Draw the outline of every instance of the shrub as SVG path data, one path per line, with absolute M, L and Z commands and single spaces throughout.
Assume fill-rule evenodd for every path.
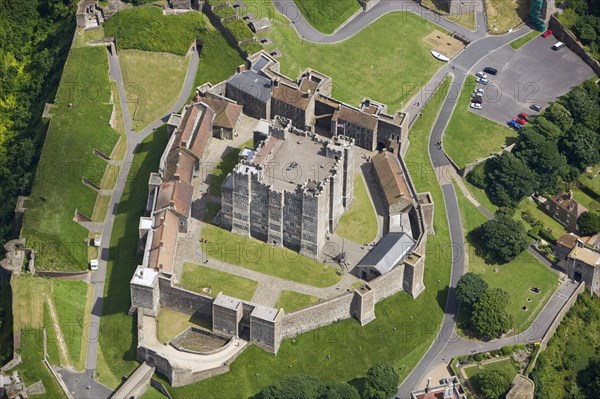
M 479 188 L 485 189 L 486 185 L 485 172 L 485 162 L 482 163 L 473 168 L 467 175 L 467 179 L 470 183 Z

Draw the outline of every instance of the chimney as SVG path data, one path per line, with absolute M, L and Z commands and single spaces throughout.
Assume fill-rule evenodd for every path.
M 246 66 L 243 64 L 237 67 L 237 72 L 240 73 L 245 71 L 246 70 Z
M 273 81 L 273 86 L 275 87 L 279 86 L 279 78 L 275 78 Z

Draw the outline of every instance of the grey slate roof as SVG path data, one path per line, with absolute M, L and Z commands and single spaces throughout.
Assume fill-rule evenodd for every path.
M 415 246 L 415 241 L 405 233 L 389 233 L 377 243 L 373 249 L 358 263 L 357 267 L 367 267 L 376 269 L 382 275 L 390 271 L 395 266 L 404 260 L 408 254 L 412 251 Z
M 229 81 L 230 85 L 247 94 L 260 100 L 265 103 L 270 101 L 272 84 L 271 80 L 255 72 L 255 71 L 248 70 L 243 72 L 235 74 Z
M 251 66 L 251 70 L 257 72 L 261 70 L 268 64 L 270 60 L 263 56 L 260 56 Z

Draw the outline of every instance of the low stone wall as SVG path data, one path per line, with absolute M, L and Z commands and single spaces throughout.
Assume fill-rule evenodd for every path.
M 585 283 L 581 283 L 578 287 L 567 301 L 559 312 L 555 317 L 542 339 L 541 344 L 542 348 L 545 349 L 550 339 L 551 338 L 566 314 L 571 308 L 574 304 L 578 297 L 580 293 L 584 291 L 585 287 Z
M 600 76 L 600 63 L 596 60 L 586 51 L 584 47 L 577 39 L 574 34 L 570 32 L 567 28 L 565 28 L 555 16 L 551 16 L 549 20 L 549 29 L 551 29 L 556 38 L 564 43 L 572 51 L 576 54 L 593 69 L 596 74 Z
M 282 333 L 282 339 L 291 338 L 314 329 L 332 324 L 336 321 L 346 319 L 352 317 L 352 313 L 351 308 L 355 293 L 351 292 L 318 304 L 285 315 L 283 320 Z
M 176 336 L 173 340 L 169 341 L 169 345 L 180 351 L 194 354 L 203 355 L 209 355 L 213 354 L 218 353 L 230 347 L 235 344 L 235 339 L 231 338 L 221 347 L 213 350 L 207 351 L 198 351 L 190 349 L 185 348 L 179 345 L 178 340 L 185 334 L 189 331 L 192 331 L 205 334 L 212 334 L 208 332 L 197 328 L 192 326 L 185 330 L 181 333 Z
M 44 277 L 60 279 L 71 280 L 89 281 L 89 275 L 87 271 L 75 272 L 70 272 L 48 271 L 42 271 L 36 270 L 35 275 L 38 277 Z
M 171 285 L 171 281 L 163 277 L 159 277 L 160 302 L 160 306 L 174 310 L 189 315 L 195 315 L 211 323 L 212 323 L 212 306 L 214 298 L 206 296 Z

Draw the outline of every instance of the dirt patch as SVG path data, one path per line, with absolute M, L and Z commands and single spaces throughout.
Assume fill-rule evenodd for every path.
M 437 30 L 435 30 L 429 34 L 423 40 L 433 46 L 433 50 L 452 58 L 457 54 L 464 48 L 464 44 L 460 41 L 448 35 Z
M 213 351 L 222 347 L 227 343 L 227 340 L 216 336 L 208 332 L 197 329 L 191 329 L 191 328 L 172 341 L 172 344 L 176 345 L 177 347 L 193 351 L 202 352 L 208 352 Z

